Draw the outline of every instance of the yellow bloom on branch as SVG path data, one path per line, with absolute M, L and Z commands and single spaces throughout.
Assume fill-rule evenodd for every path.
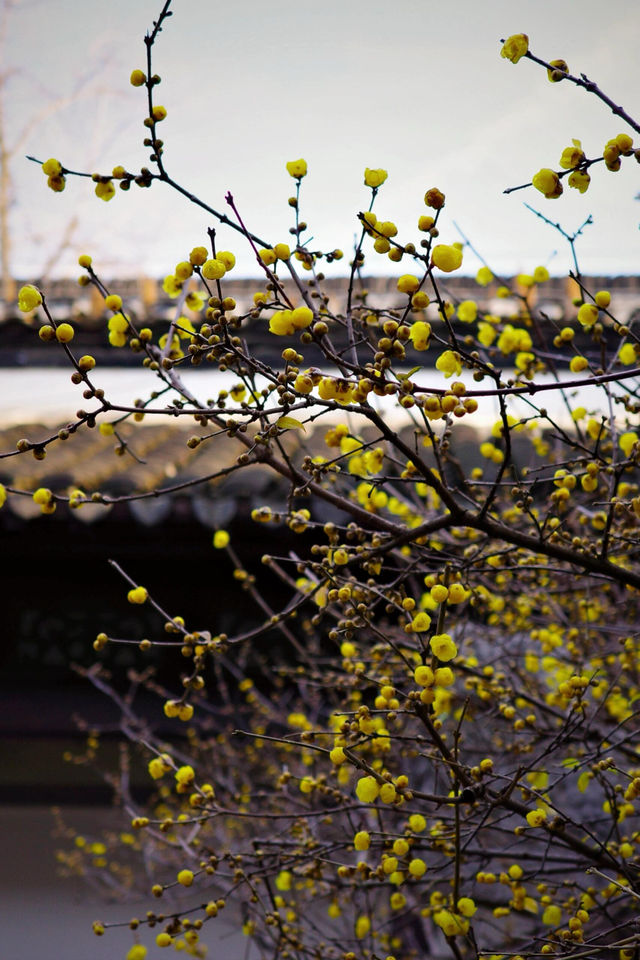
M 431 260 L 433 266 L 437 267 L 444 272 L 452 272 L 456 270 L 461 266 L 463 258 L 462 249 L 457 245 L 452 245 L 438 244 L 433 248 Z
M 20 288 L 18 299 L 18 306 L 20 311 L 24 313 L 30 312 L 42 303 L 42 295 L 34 285 L 26 285 Z
M 365 168 L 364 175 L 364 182 L 366 186 L 376 189 L 384 183 L 388 176 L 387 171 L 381 168 L 373 169 L 369 168 Z
M 554 171 L 549 168 L 542 168 L 532 177 L 532 185 L 538 190 L 543 193 L 546 198 L 557 198 L 562 194 L 563 188 L 558 176 Z
M 459 354 L 451 350 L 446 350 L 436 359 L 436 368 L 442 372 L 447 378 L 455 374 L 457 376 L 462 372 L 462 366 Z
M 501 52 L 501 56 L 509 60 L 514 64 L 518 62 L 528 51 L 529 40 L 526 34 L 523 33 L 510 36 L 504 43 Z
M 292 177 L 299 180 L 305 176 L 308 172 L 307 163 L 303 158 L 297 160 L 286 162 L 286 168 L 288 173 Z

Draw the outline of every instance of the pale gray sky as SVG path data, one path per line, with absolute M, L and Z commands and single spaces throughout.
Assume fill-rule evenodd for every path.
M 357 212 L 368 205 L 369 195 L 362 182 L 364 166 L 386 168 L 390 174 L 375 206 L 380 218 L 396 220 L 403 241 L 420 239 L 415 227 L 426 189 L 436 185 L 448 195 L 440 236 L 447 243 L 458 238 L 451 221 L 455 219 L 497 272 L 514 273 L 545 263 L 556 273 L 566 272 L 570 257 L 560 237 L 523 208 L 525 199 L 572 231 L 591 212 L 595 220 L 581 243 L 581 264 L 587 272 L 629 273 L 638 271 L 640 165 L 628 159 L 618 175 L 596 166 L 591 188 L 584 197 L 569 189 L 555 202 L 532 190 L 504 197 L 503 188 L 527 181 L 541 166 L 555 166 L 572 137 L 581 138 L 588 156 L 600 155 L 605 140 L 627 128 L 606 107 L 569 83 L 549 84 L 544 71 L 526 60 L 514 65 L 501 58 L 499 38 L 515 32 L 528 32 L 532 51 L 543 58 L 565 57 L 574 73 L 585 72 L 634 115 L 640 114 L 637 50 L 640 16 L 636 0 L 563 0 L 441 0 L 324 0 L 315 4 L 295 0 L 173 0 L 174 13 L 155 47 L 155 70 L 163 77 L 157 99 L 169 113 L 162 126 L 167 170 L 186 187 L 223 211 L 225 191 L 231 190 L 249 227 L 270 242 L 289 241 L 291 180 L 284 169 L 287 160 L 305 157 L 310 173 L 303 182 L 302 211 L 320 248 L 352 247 Z M 109 172 L 117 162 L 135 170 L 148 161 L 142 145 L 145 92 L 128 85 L 130 69 L 144 66 L 143 36 L 161 7 L 161 0 L 0 0 L 0 8 L 10 5 L 5 65 L 17 68 L 8 84 L 6 110 L 9 141 L 39 109 L 61 97 L 73 102 L 49 114 L 30 131 L 19 153 L 58 158 L 68 167 Z M 117 195 L 108 205 L 94 197 L 89 181 L 70 179 L 64 194 L 52 194 L 39 167 L 17 158 L 13 161 L 12 262 L 21 277 L 36 276 L 75 216 L 79 220 L 58 270 L 74 273 L 77 254 L 88 251 L 106 275 L 127 272 L 169 273 L 194 245 L 204 243 L 211 220 L 161 185 Z M 255 274 L 255 264 L 243 240 L 221 229 L 220 245 L 237 253 L 237 274 Z M 370 254 L 367 265 L 372 273 L 398 271 L 385 256 Z M 468 253 L 463 267 L 474 273 L 479 263 Z

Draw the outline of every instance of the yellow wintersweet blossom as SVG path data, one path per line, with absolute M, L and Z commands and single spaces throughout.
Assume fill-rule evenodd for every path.
M 493 274 L 489 267 L 485 266 L 478 269 L 475 280 L 481 286 L 486 286 L 491 283 L 494 278 Z
M 594 304 L 586 303 L 581 305 L 578 310 L 577 317 L 578 321 L 583 327 L 588 328 L 592 326 L 598 319 L 598 307 Z
M 442 662 L 447 662 L 455 658 L 458 652 L 457 647 L 449 634 L 444 633 L 432 636 L 429 642 L 432 653 Z
M 457 244 L 452 245 L 438 244 L 433 248 L 431 260 L 432 265 L 447 273 L 455 271 L 461 266 L 463 258 L 462 248 Z
M 292 177 L 299 180 L 305 176 L 308 171 L 307 162 L 302 158 L 297 160 L 286 162 L 286 168 L 288 173 Z
M 446 937 L 453 937 L 465 934 L 469 928 L 469 922 L 461 917 L 443 909 L 433 914 L 433 920 L 442 930 Z
M 581 193 L 585 193 L 589 186 L 591 181 L 591 177 L 586 171 L 580 170 L 574 170 L 569 176 L 567 181 L 570 188 L 576 189 Z
M 518 351 L 527 351 L 531 349 L 532 345 L 532 341 L 530 335 L 526 329 L 522 328 L 515 328 L 510 324 L 506 324 L 502 332 L 499 337 L 497 345 L 499 350 L 505 355 Z
M 635 364 L 637 361 L 637 356 L 635 348 L 633 344 L 627 342 L 621 346 L 618 352 L 618 359 L 623 365 L 627 366 Z
M 365 168 L 364 175 L 364 182 L 366 186 L 376 189 L 386 181 L 388 174 L 386 170 L 379 168 L 377 169 Z
M 574 138 L 572 141 L 572 145 L 564 149 L 560 158 L 559 165 L 564 169 L 570 169 L 578 166 L 585 159 L 585 155 L 582 149 L 581 141 Z
M 528 52 L 528 43 L 529 45 L 528 35 L 523 33 L 510 36 L 504 43 L 501 52 L 501 56 L 509 60 L 515 64 Z
M 138 586 L 128 591 L 127 598 L 130 603 L 135 604 L 144 604 L 148 598 L 147 590 L 143 586 Z
M 629 456 L 638 440 L 638 435 L 631 430 L 620 435 L 618 439 L 619 446 L 627 457 Z
M 218 280 L 222 278 L 227 271 L 225 264 L 219 258 L 214 258 L 212 259 L 208 259 L 202 266 L 201 270 L 203 278 L 210 280 Z
M 42 164 L 42 169 L 48 178 L 47 182 L 49 187 L 55 192 L 61 192 L 65 189 L 66 181 L 62 166 L 58 160 L 54 158 L 50 158 Z
M 543 193 L 546 198 L 551 199 L 557 198 L 563 193 L 563 186 L 556 172 L 548 168 L 542 168 L 532 177 L 532 185 L 538 190 Z
M 96 196 L 106 202 L 112 199 L 116 192 L 113 182 L 110 179 L 105 182 L 100 182 L 96 184 L 95 191 Z
M 431 326 L 428 322 L 422 321 L 417 321 L 411 325 L 409 335 L 410 339 L 415 350 L 421 351 L 428 350 L 429 342 L 431 335 Z
M 495 329 L 489 322 L 481 321 L 478 325 L 478 331 L 477 336 L 478 340 L 483 346 L 488 347 L 493 343 L 497 335 L 497 331 Z
M 551 278 L 548 269 L 543 266 L 537 266 L 533 272 L 533 278 L 535 283 L 539 284 L 547 281 Z
M 526 818 L 527 822 L 530 827 L 538 827 L 545 823 L 547 814 L 542 808 L 537 808 L 527 813 Z
M 465 300 L 458 305 L 457 312 L 458 319 L 462 322 L 470 324 L 476 320 L 478 308 L 476 302 L 472 300 Z
M 425 194 L 424 199 L 425 205 L 434 209 L 441 209 L 445 203 L 445 195 L 439 189 L 434 187 L 429 189 Z
M 420 282 L 416 276 L 409 274 L 405 274 L 398 278 L 397 285 L 398 291 L 404 293 L 413 293 L 418 289 Z
M 569 72 L 568 65 L 564 59 L 554 59 L 549 62 L 552 69 L 547 69 L 547 75 L 550 82 L 558 82 L 564 78 Z
M 356 795 L 360 801 L 370 803 L 375 801 L 380 792 L 380 787 L 375 777 L 371 776 L 366 776 L 359 779 L 356 785 Z
M 20 311 L 26 313 L 30 312 L 42 303 L 42 296 L 38 289 L 32 285 L 26 285 L 20 288 L 18 299 L 18 306 Z
M 462 370 L 462 366 L 459 354 L 451 350 L 446 350 L 437 358 L 435 366 L 439 370 L 448 378 L 453 375 L 459 376 Z

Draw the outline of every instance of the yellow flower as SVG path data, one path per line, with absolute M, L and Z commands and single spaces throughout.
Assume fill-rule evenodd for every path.
M 511 36 L 505 41 L 501 50 L 501 56 L 509 60 L 515 64 L 528 52 L 528 35 L 523 34 L 516 34 Z
M 419 686 L 430 687 L 434 684 L 434 674 L 431 668 L 427 665 L 417 666 L 414 672 L 414 680 Z
M 42 296 L 35 286 L 31 285 L 26 285 L 20 288 L 18 299 L 18 306 L 20 311 L 26 313 L 30 312 L 42 303 Z
M 589 365 L 588 359 L 583 356 L 576 356 L 571 359 L 569 366 L 572 373 L 579 373 L 587 369 Z
M 64 343 L 68 343 L 74 338 L 75 332 L 73 327 L 68 323 L 60 323 L 56 329 L 56 337 L 59 342 Z
M 633 140 L 627 133 L 620 133 L 615 138 L 615 142 L 618 148 L 623 155 L 629 155 L 633 149 Z
M 419 216 L 418 225 L 418 229 L 423 232 L 428 232 L 433 226 L 435 221 L 433 217 L 427 215 Z
M 453 375 L 460 375 L 462 368 L 460 358 L 458 353 L 450 350 L 446 350 L 437 358 L 435 366 L 439 370 L 448 378 Z
M 221 549 L 227 546 L 230 540 L 230 537 L 227 531 L 223 530 L 217 530 L 213 537 L 213 546 L 217 549 Z
M 273 314 L 269 321 L 269 331 L 279 336 L 290 335 L 294 332 L 296 328 L 293 322 L 292 315 L 293 311 L 289 310 L 284 310 Z
M 393 803 L 397 795 L 394 784 L 390 783 L 385 783 L 380 787 L 379 794 L 380 798 L 383 802 L 388 804 Z
M 354 848 L 358 851 L 363 851 L 369 849 L 370 845 L 370 834 L 366 831 L 360 831 L 355 834 L 354 839 Z
M 556 905 L 550 905 L 545 908 L 542 917 L 542 921 L 545 925 L 556 926 L 560 924 L 562 917 L 562 912 L 560 907 Z
M 133 604 L 141 604 L 145 603 L 148 597 L 147 590 L 141 586 L 132 589 L 128 592 L 127 597 L 128 601 Z
M 536 284 L 542 283 L 548 281 L 550 278 L 549 272 L 547 268 L 543 266 L 537 266 L 534 270 L 533 274 L 533 278 Z
M 429 305 L 430 301 L 429 296 L 423 291 L 418 291 L 411 297 L 411 305 L 414 310 L 423 310 Z
M 557 198 L 562 194 L 563 190 L 562 185 L 558 176 L 554 171 L 548 168 L 542 168 L 532 177 L 532 185 L 538 190 L 543 193 L 546 198 Z
M 192 885 L 194 879 L 194 875 L 192 871 L 188 869 L 183 869 L 178 873 L 177 878 L 178 882 L 183 886 L 188 887 Z
M 526 818 L 527 822 L 530 827 L 540 827 L 546 820 L 546 813 L 542 808 L 537 808 L 527 813 Z
M 433 914 L 433 921 L 439 926 L 447 937 L 453 937 L 466 933 L 469 927 L 468 921 L 464 920 L 460 917 L 455 915 L 449 911 L 442 909 Z
M 429 642 L 432 653 L 442 662 L 447 662 L 455 658 L 458 652 L 456 645 L 447 633 L 433 635 Z
M 139 87 L 146 83 L 146 75 L 142 70 L 138 69 L 134 69 L 130 76 L 130 84 L 135 87 Z
M 637 354 L 634 345 L 630 343 L 624 343 L 620 348 L 618 352 L 618 359 L 623 365 L 627 366 L 635 364 L 637 360 Z
M 570 169 L 578 166 L 585 159 L 585 155 L 582 149 L 581 141 L 572 138 L 572 146 L 565 148 L 562 153 L 559 164 L 563 169 Z
M 382 185 L 387 178 L 388 174 L 386 170 L 379 168 L 377 169 L 365 168 L 364 175 L 364 182 L 366 186 L 376 189 Z
M 568 66 L 565 60 L 561 59 L 550 60 L 549 62 L 552 69 L 547 69 L 547 75 L 550 82 L 558 82 L 564 78 L 569 72 Z
M 431 260 L 432 264 L 444 272 L 452 272 L 456 270 L 461 266 L 463 257 L 462 251 L 459 246 L 453 245 L 438 244 L 433 248 Z
M 448 591 L 448 600 L 450 604 L 457 604 L 465 601 L 470 596 L 470 591 L 466 590 L 461 583 L 453 583 Z
M 166 772 L 170 769 L 170 765 L 166 764 L 162 757 L 154 757 L 148 764 L 148 771 L 153 779 L 159 779 L 163 777 Z
M 408 823 L 411 830 L 416 833 L 422 832 L 426 827 L 426 820 L 423 815 L 419 814 L 412 814 L 409 818 Z
M 485 321 L 481 321 L 478 325 L 478 332 L 477 336 L 478 340 L 483 346 L 488 347 L 493 343 L 496 337 L 497 333 L 493 326 Z
M 301 306 L 291 311 L 290 318 L 292 324 L 295 329 L 303 329 L 309 326 L 312 322 L 314 318 L 313 312 L 309 307 Z
M 177 279 L 174 275 L 167 275 L 164 279 L 162 286 L 163 291 L 171 298 L 175 298 L 179 296 L 182 289 L 183 283 Z
M 477 907 L 473 899 L 468 897 L 463 897 L 458 900 L 457 905 L 458 912 L 465 917 L 471 917 L 476 913 Z
M 211 280 L 219 280 L 226 274 L 227 269 L 223 261 L 216 258 L 214 259 L 208 259 L 201 267 L 202 276 L 206 279 Z
M 578 310 L 577 317 L 578 321 L 583 327 L 588 328 L 592 326 L 596 321 L 598 317 L 598 308 L 595 304 L 586 303 L 581 305 Z
M 570 188 L 576 189 L 581 193 L 585 193 L 589 186 L 591 181 L 591 176 L 585 171 L 579 170 L 575 170 L 568 176 L 568 184 Z
M 286 169 L 290 176 L 299 180 L 305 176 L 308 172 L 307 163 L 304 159 L 300 159 L 293 161 L 286 162 Z
M 619 438 L 618 443 L 627 458 L 630 455 L 634 446 L 638 440 L 638 436 L 633 430 L 622 434 Z
M 437 188 L 430 188 L 425 194 L 424 199 L 425 205 L 434 209 L 441 209 L 445 203 L 445 195 Z
M 42 171 L 49 177 L 58 177 L 62 172 L 62 167 L 59 161 L 55 158 L 51 158 L 42 164 Z
M 368 916 L 362 915 L 357 918 L 355 926 L 355 934 L 358 939 L 362 939 L 369 933 L 371 926 L 371 922 Z
M 404 293 L 413 293 L 418 289 L 420 282 L 418 278 L 410 274 L 406 274 L 398 278 L 397 285 L 398 291 Z
M 275 885 L 277 889 L 284 892 L 290 890 L 292 885 L 292 875 L 290 871 L 284 870 L 279 873 L 275 879 Z
M 412 632 L 424 632 L 429 629 L 431 623 L 431 619 L 429 615 L 423 611 L 420 611 L 413 619 L 411 623 Z
M 475 278 L 477 283 L 482 286 L 486 286 L 491 283 L 494 278 L 491 270 L 486 266 L 482 266 L 478 271 Z
M 475 301 L 471 300 L 465 300 L 458 305 L 457 312 L 458 319 L 464 323 L 473 323 L 477 317 L 477 305 Z
M 279 243 L 274 246 L 273 251 L 277 259 L 285 261 L 290 258 L 290 248 L 288 244 L 284 243 Z
M 366 776 L 359 779 L 356 785 L 356 795 L 361 802 L 372 803 L 378 797 L 380 790 L 378 783 L 375 777 L 371 776 Z
M 236 260 L 235 256 L 232 252 L 228 251 L 219 251 L 216 255 L 216 259 L 223 264 L 227 271 L 231 271 L 236 264 Z
M 189 765 L 183 765 L 175 772 L 175 778 L 178 783 L 184 785 L 190 785 L 195 778 L 195 770 Z
M 116 192 L 113 182 L 110 179 L 105 182 L 100 182 L 96 184 L 95 191 L 96 196 L 106 202 L 113 198 Z
M 147 949 L 144 945 L 140 944 L 136 944 L 131 947 L 126 956 L 126 960 L 145 960 L 147 953 Z
M 414 348 L 419 351 L 423 351 L 428 349 L 431 332 L 431 325 L 423 321 L 417 321 L 411 325 L 409 335 L 411 341 Z

